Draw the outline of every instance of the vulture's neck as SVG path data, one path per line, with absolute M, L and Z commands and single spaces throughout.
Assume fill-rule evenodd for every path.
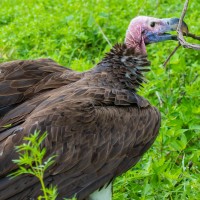
M 103 79 L 100 81 L 98 81 L 98 85 L 103 84 L 107 86 L 113 87 L 117 89 L 128 89 L 134 91 L 136 91 L 139 86 L 144 82 L 144 79 L 143 72 L 149 71 L 149 68 L 145 67 L 150 65 L 150 63 L 147 59 L 147 55 L 140 55 L 136 53 L 135 52 L 133 48 L 129 48 L 124 44 L 121 45 L 117 43 L 105 57 L 93 70 L 94 73 L 97 74 L 98 79 Z

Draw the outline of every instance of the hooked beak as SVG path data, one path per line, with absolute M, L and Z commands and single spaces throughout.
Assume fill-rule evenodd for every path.
M 166 19 L 161 19 L 160 22 L 159 26 L 160 26 L 157 30 L 149 31 L 145 31 L 144 34 L 144 40 L 145 44 L 155 43 L 168 40 L 177 40 L 177 36 L 176 35 L 172 35 L 167 32 L 174 31 L 176 31 L 179 23 L 179 19 L 177 18 L 164 18 Z M 181 28 L 183 34 L 187 35 L 188 33 L 188 27 L 186 23 L 184 22 L 183 21 Z

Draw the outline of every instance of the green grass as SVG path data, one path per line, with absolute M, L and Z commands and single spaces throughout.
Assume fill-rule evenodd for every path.
M 200 85 L 200 53 L 197 51 L 180 48 L 168 65 L 167 69 L 163 69 L 162 64 L 175 46 L 176 42 L 170 41 L 168 42 L 152 45 L 147 48 L 149 59 L 152 61 L 151 72 L 147 74 L 148 83 L 144 85 L 144 89 L 140 89 L 140 94 L 144 96 L 154 105 L 158 107 L 162 115 L 162 125 L 159 136 L 153 146 L 137 165 L 115 181 L 114 188 L 114 200 L 139 200 L 158 200 L 162 199 L 177 200 L 198 200 L 200 196 L 200 97 L 199 87 Z M 149 1 L 129 0 L 124 1 L 118 0 L 90 0 L 86 1 L 78 0 L 0 0 L 0 61 L 3 62 L 16 59 L 29 59 L 45 57 L 49 57 L 64 65 L 80 71 L 88 69 L 95 65 L 99 61 L 110 48 L 109 43 L 114 44 L 118 42 L 123 42 L 126 29 L 131 19 L 137 15 L 146 15 L 158 17 L 179 17 L 181 12 L 184 1 L 160 0 Z M 188 11 L 185 20 L 189 26 L 191 32 L 195 33 L 200 35 L 199 19 L 200 13 L 200 5 L 198 0 L 194 0 L 190 2 Z M 159 102 L 159 97 L 163 102 Z M 104 34 L 109 41 L 105 39 Z

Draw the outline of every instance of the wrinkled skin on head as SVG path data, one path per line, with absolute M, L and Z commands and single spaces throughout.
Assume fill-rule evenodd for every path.
M 177 36 L 169 34 L 167 32 L 176 30 L 179 22 L 179 18 L 168 18 L 160 19 L 151 17 L 143 16 L 138 16 L 131 21 L 126 34 L 125 42 L 128 47 L 132 47 L 135 49 L 136 53 L 142 54 L 146 54 L 146 46 L 147 44 L 159 42 L 169 40 L 177 40 Z M 188 31 L 187 25 L 183 22 L 182 27 L 181 27 L 183 32 L 187 33 Z

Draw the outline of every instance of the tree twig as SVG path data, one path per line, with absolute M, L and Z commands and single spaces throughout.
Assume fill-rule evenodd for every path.
M 189 48 L 197 50 L 200 50 L 200 45 L 196 44 L 189 43 L 185 41 L 182 30 L 181 29 L 183 21 L 184 18 L 187 11 L 189 0 L 186 0 L 183 8 L 179 22 L 177 29 L 177 32 L 178 36 L 177 36 L 179 43 L 174 49 L 163 64 L 163 65 L 165 68 L 167 64 L 171 58 L 175 53 L 180 46 L 183 46 L 185 48 Z M 195 34 L 189 32 L 184 36 L 189 37 L 190 37 L 197 40 L 200 40 L 200 36 L 196 36 Z
M 178 44 L 167 58 L 165 62 L 164 61 L 163 65 L 165 68 L 167 64 L 171 58 L 175 53 L 181 45 L 179 42 Z
M 185 48 L 189 48 L 197 50 L 200 50 L 200 45 L 196 44 L 194 44 L 186 42 L 183 36 L 183 34 L 181 30 L 181 28 L 183 21 L 185 15 L 188 7 L 189 0 L 186 0 L 184 6 L 183 11 L 182 11 L 178 26 L 177 31 L 178 35 L 178 39 L 182 47 L 183 46 Z
M 196 40 L 200 40 L 200 36 L 196 36 L 195 34 L 188 32 L 187 37 L 190 37 Z

